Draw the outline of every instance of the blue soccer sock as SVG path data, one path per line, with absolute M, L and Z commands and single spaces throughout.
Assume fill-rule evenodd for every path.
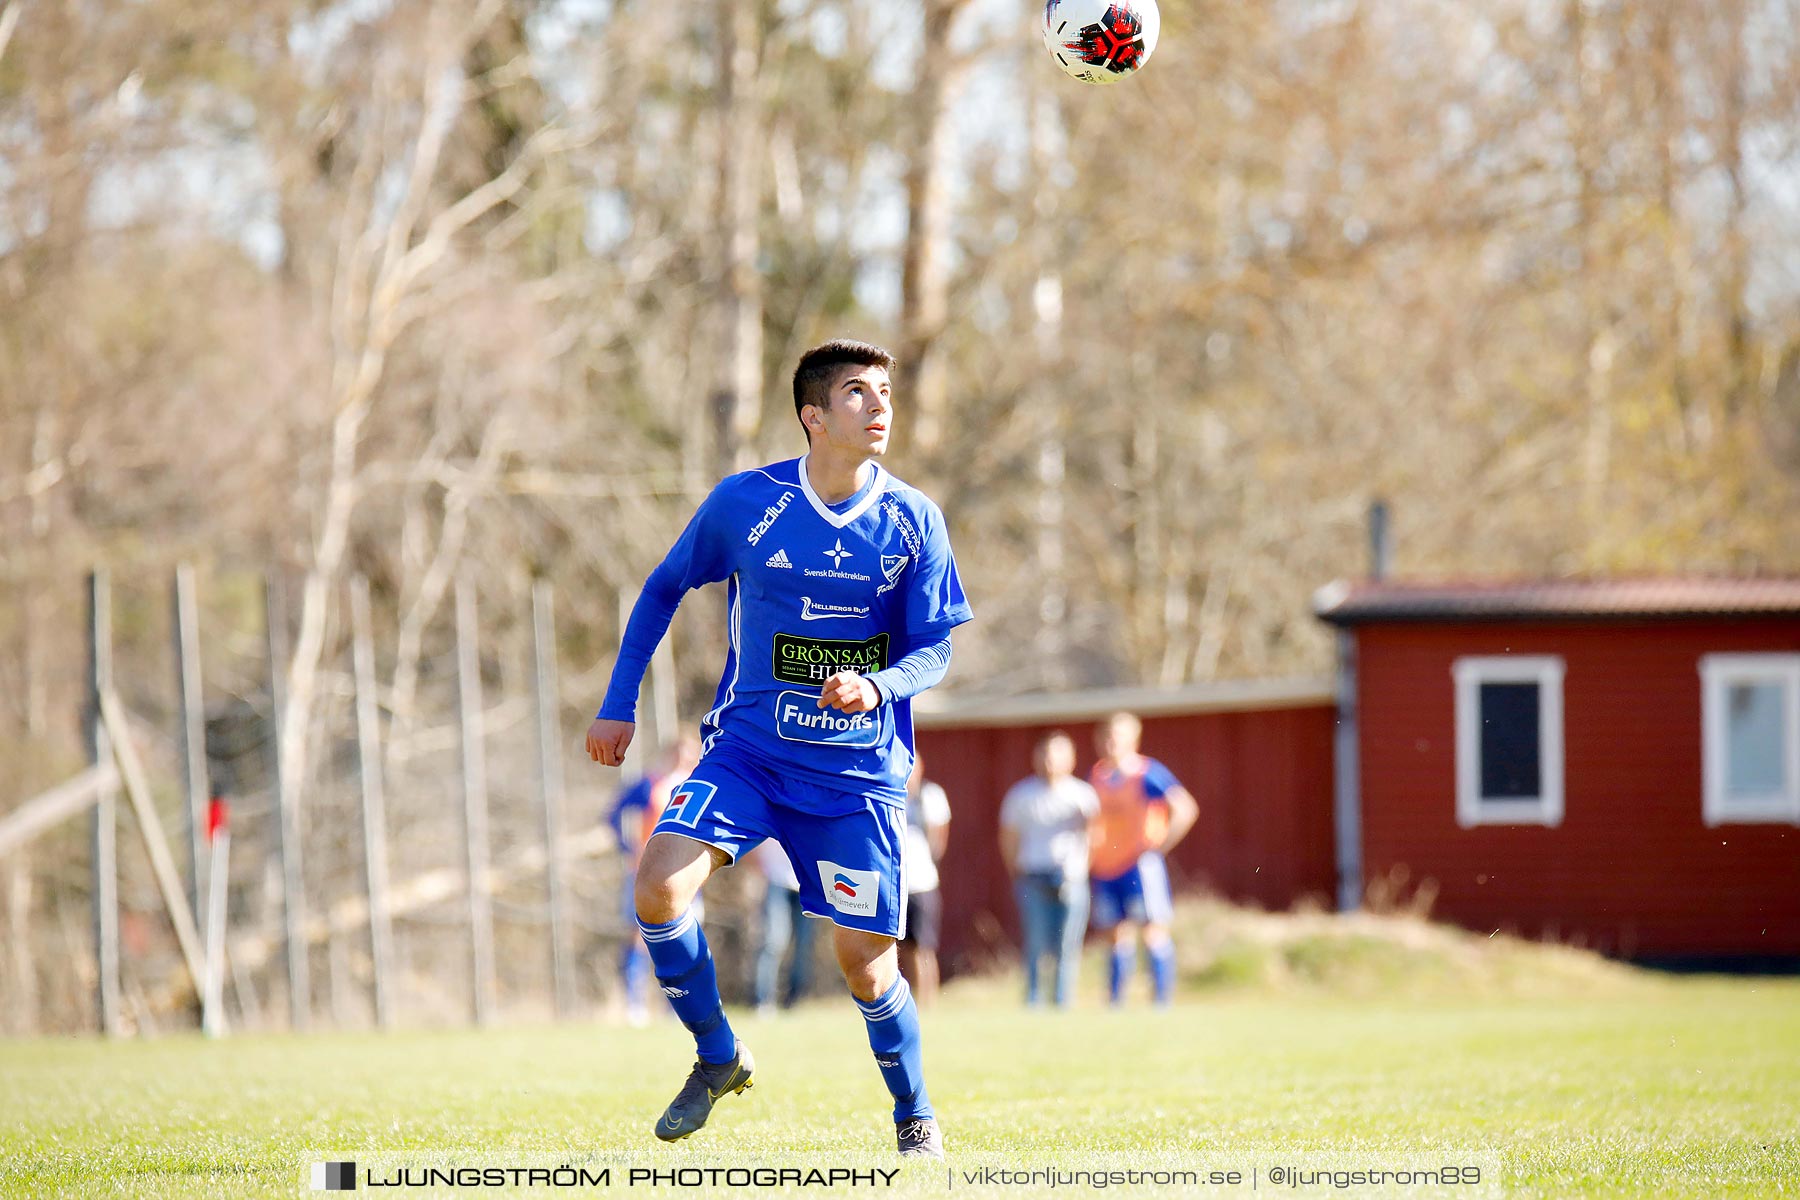
M 1176 974 L 1176 958 L 1172 941 L 1165 937 L 1149 943 L 1148 947 L 1153 978 L 1155 1003 L 1165 1006 L 1171 1002 Z
M 717 984 L 715 966 L 699 921 L 691 909 L 673 921 L 656 926 L 637 920 L 655 970 L 655 975 L 676 1014 L 695 1037 L 700 1060 L 719 1065 L 734 1058 L 736 1038 L 725 1017 Z
M 873 1001 L 856 1000 L 867 1024 L 870 1045 L 888 1090 L 895 1098 L 894 1117 L 896 1124 L 910 1119 L 933 1117 L 933 1112 L 923 1079 L 921 1037 L 917 1009 L 907 982 L 902 975 L 881 997 Z
M 1134 942 L 1113 945 L 1110 959 L 1109 982 L 1109 997 L 1112 1004 L 1118 1004 L 1122 1001 L 1125 989 L 1135 969 L 1136 961 L 1136 947 Z

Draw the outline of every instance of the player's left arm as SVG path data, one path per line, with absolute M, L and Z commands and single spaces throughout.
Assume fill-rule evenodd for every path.
M 916 648 L 889 667 L 865 676 L 853 671 L 841 671 L 826 680 L 821 690 L 818 707 L 829 707 L 852 713 L 871 711 L 884 703 L 912 697 L 939 683 L 947 671 L 951 655 L 950 639 L 947 635 L 930 644 Z
M 1168 832 L 1160 851 L 1166 855 L 1190 832 L 1197 820 L 1199 813 L 1198 802 L 1185 787 L 1178 784 L 1163 797 L 1170 810 L 1170 819 Z
M 940 786 L 927 782 L 923 787 L 921 799 L 923 803 L 927 842 L 934 862 L 942 859 L 947 849 L 951 811 L 946 794 Z

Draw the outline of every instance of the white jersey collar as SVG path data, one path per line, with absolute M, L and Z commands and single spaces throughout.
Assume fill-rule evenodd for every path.
M 887 473 L 876 463 L 870 462 L 875 477 L 863 498 L 849 510 L 841 514 L 834 511 L 816 494 L 811 485 L 807 469 L 809 453 L 798 460 L 798 472 L 800 485 L 806 498 L 819 516 L 834 528 L 843 528 L 862 515 L 875 504 L 884 491 L 887 483 Z

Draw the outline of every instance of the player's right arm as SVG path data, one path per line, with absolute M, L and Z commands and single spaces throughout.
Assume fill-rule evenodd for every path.
M 1004 797 L 999 816 L 999 845 L 1004 865 L 1009 875 L 1017 876 L 1017 859 L 1021 836 L 1018 826 L 1019 817 L 1018 810 L 1021 804 L 1019 789 L 1016 784 Z
M 1009 875 L 1017 875 L 1016 863 L 1020 839 L 1018 831 L 1010 827 L 1002 826 L 999 833 L 999 841 L 1002 858 Z
M 731 544 L 724 518 L 730 502 L 723 495 L 732 481 L 727 479 L 706 498 L 668 554 L 649 575 L 628 620 L 602 707 L 588 732 L 587 749 L 591 759 L 606 766 L 621 766 L 635 731 L 635 708 L 644 675 L 653 654 L 666 632 L 680 602 L 686 591 L 728 578 L 732 574 Z
M 592 760 L 602 765 L 615 767 L 622 764 L 625 753 L 633 738 L 635 730 L 635 722 L 612 720 L 598 716 L 591 724 L 586 738 L 586 748 Z
M 1106 840 L 1107 824 L 1103 816 L 1098 792 L 1090 783 L 1076 779 L 1079 810 L 1085 821 L 1088 849 L 1090 871 L 1103 854 Z

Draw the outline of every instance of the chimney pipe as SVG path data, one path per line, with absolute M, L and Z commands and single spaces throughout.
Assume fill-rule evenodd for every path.
M 1391 547 L 1389 509 L 1386 501 L 1378 498 L 1371 502 L 1368 515 L 1368 525 L 1370 545 L 1370 573 L 1372 581 L 1381 582 L 1387 580 L 1391 567 Z

